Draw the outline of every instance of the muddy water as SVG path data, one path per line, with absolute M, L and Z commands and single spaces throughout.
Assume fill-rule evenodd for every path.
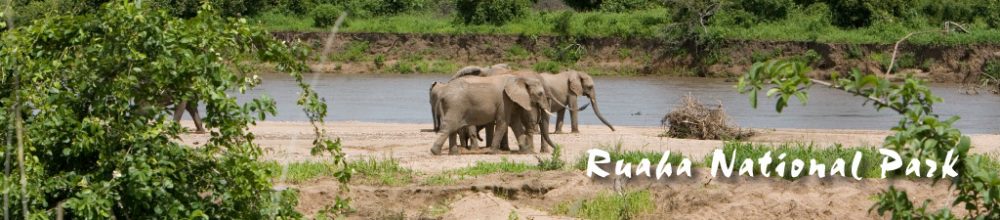
M 744 127 L 765 128 L 863 129 L 888 129 L 898 121 L 899 117 L 890 110 L 876 111 L 870 106 L 862 106 L 862 99 L 819 86 L 809 89 L 810 101 L 806 107 L 795 101 L 781 114 L 774 112 L 774 100 L 761 97 L 758 110 L 749 106 L 747 97 L 736 92 L 733 83 L 718 79 L 646 77 L 596 77 L 596 86 L 599 104 L 606 118 L 614 125 L 641 126 L 660 126 L 660 119 L 680 101 L 682 95 L 691 93 L 705 102 L 716 103 L 721 102 L 734 122 Z M 404 123 L 432 123 L 428 101 L 429 85 L 435 81 L 447 81 L 448 76 L 442 75 L 318 75 L 312 84 L 331 106 L 327 120 L 340 121 L 397 122 Z M 935 111 L 944 116 L 958 115 L 962 117 L 955 125 L 967 133 L 1000 133 L 1000 96 L 990 95 L 964 95 L 958 85 L 932 85 L 935 93 L 943 98 L 944 102 L 937 105 Z M 277 121 L 304 121 L 306 117 L 295 103 L 298 95 L 296 85 L 290 77 L 279 75 L 263 75 L 264 83 L 246 94 L 237 95 L 242 100 L 266 94 L 277 101 L 279 115 L 267 119 Z M 591 110 L 580 113 L 582 124 L 601 124 Z M 307 74 L 307 80 L 313 80 L 313 74 Z M 587 103 L 586 98 L 581 98 L 580 103 Z

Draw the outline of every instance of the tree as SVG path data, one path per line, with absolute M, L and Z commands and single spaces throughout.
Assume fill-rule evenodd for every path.
M 958 191 L 958 196 L 949 204 L 966 209 L 968 219 L 1000 219 L 1000 197 L 995 196 L 1000 190 L 1000 178 L 983 155 L 970 155 L 971 140 L 951 125 L 959 119 L 957 115 L 943 120 L 933 112 L 933 105 L 943 100 L 935 96 L 922 80 L 907 76 L 904 82 L 897 84 L 871 74 L 863 74 L 855 69 L 850 75 L 841 78 L 835 73 L 830 81 L 811 79 L 806 75 L 810 70 L 806 65 L 793 61 L 769 61 L 754 64 L 746 75 L 739 80 L 737 88 L 741 93 L 749 93 L 751 106 L 756 107 L 758 93 L 768 87 L 766 94 L 770 97 L 777 97 L 776 110 L 781 113 L 793 96 L 804 104 L 808 101 L 808 88 L 814 84 L 818 84 L 849 93 L 866 99 L 866 103 L 872 103 L 876 110 L 890 109 L 903 116 L 897 125 L 890 129 L 895 133 L 886 137 L 883 147 L 890 148 L 900 153 L 903 158 L 934 161 L 942 165 L 949 154 L 959 159 L 954 166 L 959 176 L 951 179 L 951 186 Z M 892 186 L 876 195 L 877 201 L 871 209 L 881 215 L 890 214 L 893 219 L 949 219 L 954 218 L 949 207 L 943 207 L 937 212 L 929 211 L 930 200 L 926 200 L 922 206 L 915 206 L 906 193 Z
M 0 179 L 0 185 L 12 200 L 11 215 L 27 218 L 53 218 L 58 212 L 74 218 L 102 219 L 193 218 L 275 219 L 301 217 L 294 209 L 297 202 L 295 190 L 274 189 L 271 184 L 272 173 L 259 162 L 262 152 L 247 127 L 276 113 L 273 99 L 262 97 L 240 104 L 228 92 L 243 92 L 261 83 L 248 64 L 259 61 L 270 62 L 277 71 L 288 73 L 297 80 L 301 90 L 299 100 L 315 129 L 314 154 L 331 153 L 335 163 L 343 168 L 334 175 L 345 184 L 350 177 L 338 140 L 328 139 L 321 128 L 327 105 L 302 79 L 306 52 L 303 48 L 277 41 L 266 32 L 250 25 L 243 19 L 223 18 L 206 3 L 195 17 L 188 19 L 174 18 L 164 11 L 149 11 L 127 1 L 111 1 L 92 14 L 43 18 L 28 26 L 15 27 L 2 33 L 0 43 L 0 125 L 4 128 L 0 143 L 7 143 L 3 156 L 6 163 L 20 168 L 16 172 L 7 169 Z M 177 97 L 197 97 L 205 103 L 206 114 L 204 120 L 211 133 L 208 141 L 198 148 L 183 145 L 178 139 L 183 130 L 180 125 L 169 119 L 169 112 L 155 101 L 167 90 Z M 337 207 L 344 207 L 347 200 L 338 197 Z

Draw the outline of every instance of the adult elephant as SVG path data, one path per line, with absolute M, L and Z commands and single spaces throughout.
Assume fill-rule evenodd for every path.
M 545 79 L 537 72 L 521 70 L 512 70 L 505 64 L 496 64 L 489 67 L 484 67 L 468 66 L 460 70 L 454 75 L 452 80 L 463 77 L 485 77 L 505 75 L 521 77 L 541 82 L 544 86 L 546 84 Z M 529 120 L 535 123 L 519 125 L 516 127 L 522 127 L 526 130 L 533 131 L 537 131 L 541 130 L 548 131 L 549 114 L 539 114 L 537 115 L 532 115 L 530 119 L 524 119 L 525 122 Z M 557 106 L 564 109 L 565 105 L 554 97 L 547 91 L 543 91 L 551 106 Z M 549 143 L 542 141 L 541 146 L 542 152 L 549 152 Z M 491 129 L 487 128 L 487 139 L 490 139 L 495 132 Z M 505 143 L 500 145 L 502 150 L 508 150 Z M 505 142 L 507 137 L 502 137 Z M 478 133 L 478 129 L 474 132 Z
M 168 94 L 163 94 L 153 101 L 141 100 L 138 101 L 138 106 L 143 109 L 142 114 L 150 114 L 155 111 L 161 111 L 167 109 L 168 106 L 173 106 L 172 111 L 173 120 L 179 122 L 183 117 L 185 111 L 191 115 L 196 129 L 195 133 L 205 133 L 206 131 L 203 125 L 198 109 L 197 100 L 190 101 L 182 99 L 177 99 L 173 96 Z
M 438 82 L 433 82 L 430 89 L 429 100 L 431 108 L 433 124 L 433 132 L 440 132 L 441 112 L 439 105 L 441 94 L 449 89 L 448 83 Z M 456 135 L 449 137 L 449 147 L 456 145 L 456 138 L 459 146 L 471 149 L 478 148 L 478 133 L 475 126 L 469 126 L 464 129 L 460 129 Z
M 495 135 L 489 140 L 492 154 L 498 152 L 501 140 L 506 134 L 508 127 L 512 129 L 520 147 L 519 151 L 523 153 L 533 153 L 533 134 L 535 130 L 530 128 L 537 124 L 540 116 L 549 114 L 550 104 L 544 89 L 544 84 L 538 80 L 514 75 L 499 75 L 486 77 L 459 77 L 449 82 L 449 89 L 440 94 L 438 106 L 441 112 L 440 127 L 441 134 L 435 142 L 431 150 L 432 154 L 439 155 L 444 141 L 464 128 L 469 126 L 494 125 Z M 547 131 L 540 131 L 543 140 L 553 145 Z M 457 148 L 450 146 L 449 154 L 458 154 Z
M 599 109 L 596 99 L 596 95 L 593 78 L 584 72 L 571 70 L 561 72 L 557 74 L 543 73 L 541 75 L 544 79 L 546 85 L 546 89 L 558 102 L 565 103 L 565 106 L 553 105 L 551 109 L 557 114 L 555 133 L 562 133 L 562 127 L 566 110 L 570 111 L 572 133 L 579 133 L 578 122 L 578 112 L 583 108 L 578 108 L 578 97 L 582 95 L 588 97 L 593 110 L 599 120 L 613 131 L 615 131 L 614 127 L 604 118 Z

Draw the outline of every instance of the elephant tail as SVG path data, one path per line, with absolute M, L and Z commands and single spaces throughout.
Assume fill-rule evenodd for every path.
M 441 99 L 438 99 L 434 101 L 436 101 L 432 107 L 433 130 L 435 133 L 440 132 L 441 124 L 441 109 L 442 103 Z

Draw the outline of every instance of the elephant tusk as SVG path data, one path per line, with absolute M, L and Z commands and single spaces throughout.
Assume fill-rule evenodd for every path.
M 553 114 L 550 110 L 543 108 L 544 113 L 548 116 L 551 117 Z

